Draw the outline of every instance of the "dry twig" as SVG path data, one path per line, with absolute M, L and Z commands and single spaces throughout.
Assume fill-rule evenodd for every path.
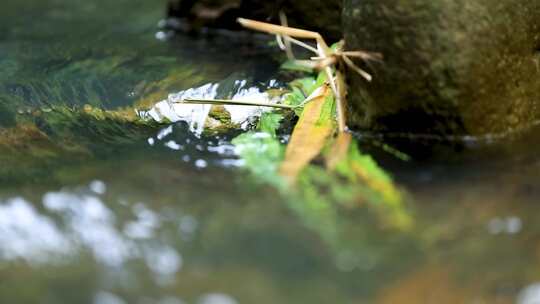
M 327 77 L 329 85 L 336 101 L 336 109 L 338 126 L 338 130 L 343 133 L 346 129 L 345 106 L 345 83 L 342 78 L 343 76 L 338 67 L 339 63 L 343 63 L 368 81 L 372 81 L 372 76 L 367 72 L 355 64 L 351 58 L 357 58 L 367 62 L 372 61 L 378 61 L 382 60 L 381 54 L 361 51 L 342 51 L 343 43 L 341 42 L 335 50 L 329 47 L 327 43 L 319 33 L 287 26 L 287 20 L 285 15 L 281 12 L 280 16 L 282 25 L 277 25 L 243 18 L 239 18 L 238 21 L 241 25 L 249 29 L 268 33 L 276 36 L 280 48 L 286 52 L 289 58 L 294 60 L 300 65 L 315 69 L 324 71 Z M 301 105 L 296 106 L 259 102 L 254 102 L 227 100 L 188 99 L 181 102 L 191 104 L 200 103 L 209 104 L 258 106 L 293 109 L 305 105 L 309 100 L 304 101 Z M 296 45 L 314 53 L 316 56 L 310 58 L 310 60 L 296 60 L 292 51 L 292 44 Z M 315 40 L 316 45 L 315 47 L 299 39 L 306 39 Z
M 324 71 L 328 79 L 329 84 L 336 100 L 336 107 L 338 128 L 341 133 L 346 130 L 345 105 L 345 90 L 339 87 L 341 82 L 337 82 L 335 78 L 334 72 L 338 63 L 342 62 L 361 76 L 368 81 L 372 81 L 372 76 L 353 62 L 351 58 L 358 58 L 367 61 L 378 61 L 382 59 L 381 54 L 358 51 L 343 51 L 339 48 L 336 50 L 331 49 L 319 33 L 290 27 L 286 26 L 286 20 L 282 15 L 282 22 L 285 25 L 277 25 L 243 18 L 239 18 L 238 22 L 243 26 L 250 29 L 276 35 L 280 47 L 285 50 L 290 58 L 292 58 L 292 50 L 290 50 L 290 43 L 294 44 L 315 53 L 317 57 L 313 57 L 308 61 L 297 61 L 298 63 L 319 69 Z M 315 47 L 296 39 L 310 39 L 316 41 L 316 47 Z

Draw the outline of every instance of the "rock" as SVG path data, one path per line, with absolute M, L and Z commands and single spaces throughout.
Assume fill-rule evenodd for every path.
M 382 53 L 385 58 L 383 63 L 372 64 L 370 68 L 375 77 L 372 83 L 367 83 L 353 73 L 349 73 L 350 89 L 349 99 L 352 109 L 349 121 L 354 127 L 368 127 L 380 131 L 415 133 L 474 135 L 493 133 L 503 133 L 524 128 L 540 117 L 540 1 L 520 0 L 413 0 L 401 1 L 379 0 L 344 0 L 343 21 L 347 50 L 368 50 Z
M 284 10 L 286 12 L 292 26 L 303 28 L 319 32 L 323 35 L 328 42 L 336 42 L 342 39 L 342 33 L 341 14 L 343 6 L 342 4 L 342 0 L 302 0 L 300 1 L 290 0 L 285 3 Z
M 291 0 L 264 1 L 260 0 L 170 0 L 168 7 L 168 17 L 183 19 L 188 21 L 190 25 L 189 29 L 204 27 L 239 30 L 239 26 L 236 22 L 236 18 L 241 17 L 276 23 L 280 23 L 279 16 L 280 9 L 285 12 L 289 20 L 289 25 L 321 32 L 326 37 L 330 40 L 339 40 L 341 36 L 341 22 L 342 0 L 328 0 L 324 1 L 314 0 L 295 1 Z

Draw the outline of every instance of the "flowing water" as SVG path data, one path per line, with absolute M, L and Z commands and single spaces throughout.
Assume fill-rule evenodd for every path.
M 409 193 L 414 228 L 403 232 L 388 227 L 367 208 L 337 211 L 340 228 L 333 234 L 324 214 L 308 206 L 294 205 L 271 188 L 258 183 L 242 170 L 229 141 L 235 134 L 196 137 L 185 123 L 134 126 L 129 123 L 97 119 L 79 114 L 99 107 L 113 111 L 148 107 L 172 93 L 219 81 L 223 96 L 234 93 L 239 82 L 255 87 L 266 87 L 275 81 L 277 64 L 271 50 L 256 48 L 228 37 L 198 38 L 170 37 L 156 27 L 165 6 L 162 1 L 124 0 L 25 0 L 4 0 L 0 6 L 0 205 L 0 303 L 86 303 L 97 304 L 154 303 L 172 304 L 293 303 L 539 303 L 540 295 L 540 225 L 535 219 L 540 210 L 540 130 L 533 131 L 524 138 L 507 143 L 470 145 L 437 154 L 444 157 L 423 161 L 402 162 L 366 145 Z M 67 109 L 63 115 L 51 116 L 51 108 Z

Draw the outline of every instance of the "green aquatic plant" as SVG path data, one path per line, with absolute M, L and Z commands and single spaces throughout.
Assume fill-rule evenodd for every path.
M 257 129 L 243 134 L 233 140 L 237 152 L 248 170 L 261 182 L 273 185 L 281 192 L 291 208 L 313 229 L 320 230 L 327 240 L 333 240 L 339 228 L 337 216 L 342 209 L 355 209 L 367 207 L 377 212 L 384 223 L 395 228 L 407 230 L 414 224 L 405 204 L 406 194 L 395 185 L 390 177 L 370 156 L 361 153 L 355 140 L 351 139 L 344 147 L 343 155 L 332 165 L 327 168 L 320 165 L 320 160 L 329 162 L 338 152 L 331 147 L 339 145 L 333 136 L 326 135 L 319 138 L 316 151 L 310 150 L 308 157 L 296 154 L 313 147 L 313 137 L 309 134 L 301 134 L 305 138 L 296 142 L 289 141 L 287 146 L 278 136 L 284 116 L 283 112 L 275 111 L 262 114 Z M 319 88 L 316 84 L 324 81 L 324 74 L 319 74 L 318 79 L 311 77 L 293 83 L 292 91 L 285 98 L 285 104 L 298 104 L 304 93 L 311 94 Z M 325 94 L 317 116 L 309 131 L 319 132 L 321 127 L 314 126 L 322 123 L 323 128 L 335 128 L 335 124 L 327 124 L 333 121 L 327 118 L 334 116 L 334 100 L 331 94 Z M 302 114 L 314 114 L 312 113 L 302 113 L 299 107 L 301 117 L 294 131 L 298 131 L 298 124 L 302 125 Z M 291 184 L 291 174 L 295 176 Z M 303 110 L 314 104 L 310 103 Z M 295 170 L 286 167 L 291 165 Z M 312 159 L 318 161 L 313 164 Z
M 350 58 L 358 58 L 365 61 L 382 59 L 382 55 L 360 51 L 354 52 L 345 52 L 341 41 L 330 48 L 319 33 L 288 27 L 285 22 L 282 26 L 245 19 L 238 19 L 239 24 L 247 28 L 276 35 L 278 43 L 292 61 L 285 67 L 302 70 L 307 66 L 313 71 L 321 71 L 314 77 L 308 77 L 291 82 L 291 92 L 286 95 L 282 104 L 290 107 L 299 118 L 286 145 L 276 135 L 280 126 L 278 122 L 284 117 L 274 112 L 263 114 L 260 120 L 258 130 L 242 135 L 233 141 L 241 158 L 245 161 L 246 167 L 261 180 L 269 182 L 281 190 L 285 197 L 291 198 L 298 203 L 291 205 L 300 214 L 309 216 L 303 218 L 315 229 L 318 223 L 328 222 L 327 231 L 340 230 L 332 228 L 336 225 L 335 216 L 339 207 L 356 208 L 367 203 L 380 213 L 385 222 L 396 228 L 409 229 L 412 225 L 412 219 L 405 206 L 405 194 L 393 182 L 389 175 L 369 156 L 361 153 L 355 140 L 346 132 L 345 109 L 346 86 L 342 70 L 345 66 L 353 70 L 367 81 L 371 81 L 372 76 L 354 64 Z M 317 54 L 309 60 L 296 60 L 292 54 L 291 43 Z M 314 47 L 297 39 L 307 39 L 316 41 Z M 325 162 L 326 168 L 321 167 Z

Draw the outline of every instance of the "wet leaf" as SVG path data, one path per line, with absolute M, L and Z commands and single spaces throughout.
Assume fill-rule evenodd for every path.
M 262 132 L 265 132 L 272 135 L 273 136 L 275 136 L 278 129 L 280 125 L 280 123 L 283 119 L 283 115 L 282 115 L 278 113 L 266 113 L 260 117 L 259 128 Z
M 279 182 L 279 177 L 277 174 L 280 162 L 283 156 L 283 148 L 278 139 L 266 132 L 250 132 L 239 135 L 232 142 L 235 146 L 235 152 L 243 160 L 245 168 L 249 168 L 252 173 L 260 180 L 267 183 L 278 186 Z
M 314 158 L 318 156 L 326 144 L 327 139 L 332 133 L 334 128 L 333 117 L 333 99 L 331 91 L 327 85 L 323 85 L 308 97 L 309 102 L 305 106 L 300 118 L 292 133 L 291 138 L 286 150 L 285 158 L 280 168 L 280 173 L 291 183 L 295 182 L 299 174 Z

